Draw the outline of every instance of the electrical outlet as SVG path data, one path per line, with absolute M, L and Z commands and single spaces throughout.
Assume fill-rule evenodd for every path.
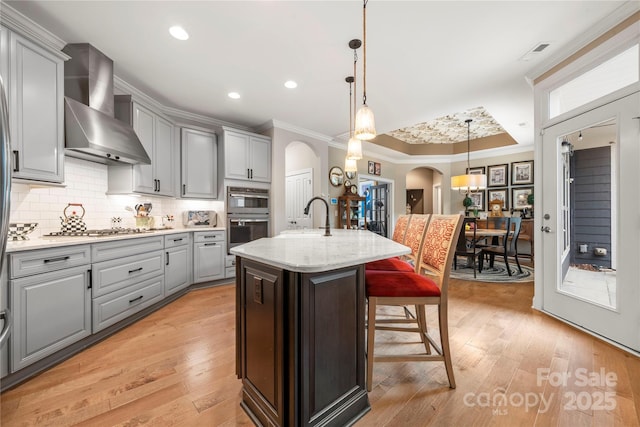
M 263 304 L 263 289 L 262 287 L 263 283 L 263 279 L 259 277 L 254 277 L 254 302 L 258 303 L 259 304 Z

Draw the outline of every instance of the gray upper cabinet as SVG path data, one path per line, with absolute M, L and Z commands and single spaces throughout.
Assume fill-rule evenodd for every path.
M 217 139 L 215 134 L 198 130 L 182 128 L 181 155 L 181 196 L 185 198 L 217 199 Z
M 256 181 L 261 182 L 271 182 L 271 139 L 265 136 L 223 128 L 224 142 L 224 179 Z
M 109 166 L 109 193 L 113 194 L 122 193 L 141 193 L 160 196 L 175 196 L 175 182 L 174 153 L 173 134 L 174 126 L 158 114 L 134 101 L 130 95 L 115 95 L 115 115 L 118 119 L 131 124 L 152 161 L 150 165 L 141 164 L 137 165 Z
M 63 107 L 64 79 L 64 54 L 51 51 L 40 46 L 2 26 L 0 33 L 0 72 L 6 88 L 8 98 L 13 160 L 13 178 L 59 183 L 64 182 L 64 111 Z

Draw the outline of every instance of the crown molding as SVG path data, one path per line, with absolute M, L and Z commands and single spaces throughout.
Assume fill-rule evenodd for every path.
M 281 121 L 275 119 L 271 119 L 255 129 L 256 132 L 261 132 L 265 130 L 273 128 L 285 130 L 322 141 L 327 142 L 331 147 L 335 139 L 331 137 L 324 134 L 300 127 Z
M 249 127 L 233 123 L 194 113 L 167 106 L 162 106 L 161 111 L 175 119 L 191 121 L 216 127 L 229 127 L 237 130 L 252 131 Z
M 561 63 L 566 59 L 616 26 L 640 10 L 640 2 L 631 0 L 623 4 L 609 15 L 592 26 L 586 31 L 563 46 L 556 51 L 545 60 L 534 67 L 526 74 L 525 79 L 530 85 L 538 78 L 554 67 Z
M 66 42 L 35 22 L 20 13 L 7 4 L 3 3 L 0 9 L 0 23 L 9 29 L 36 42 L 44 47 L 48 48 L 52 53 L 67 61 L 70 57 L 61 51 L 66 44 Z
M 186 111 L 177 108 L 166 106 L 150 96 L 138 89 L 121 78 L 114 75 L 114 87 L 120 92 L 130 95 L 146 106 L 161 112 L 169 118 L 176 120 L 183 120 L 197 123 L 202 125 L 218 127 L 226 126 L 241 130 L 250 130 L 248 127 L 220 120 L 207 116 Z

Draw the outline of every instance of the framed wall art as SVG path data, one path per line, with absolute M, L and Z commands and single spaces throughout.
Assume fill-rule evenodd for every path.
M 469 209 L 474 209 L 474 208 L 480 211 L 484 211 L 485 209 L 485 201 L 484 197 L 485 193 L 484 191 L 478 191 L 480 192 L 471 193 L 470 192 L 468 196 L 472 199 L 472 204 Z
M 380 174 L 381 176 L 381 164 L 377 162 L 375 162 L 374 165 L 374 174 L 379 176 Z
M 529 184 L 533 184 L 533 160 L 529 161 L 517 162 L 511 162 L 512 176 L 511 184 L 514 185 Z M 515 204 L 515 198 L 514 201 Z
M 368 161 L 368 173 L 372 175 L 375 173 L 375 163 L 372 161 Z
M 521 210 L 527 208 L 531 208 L 531 206 L 527 201 L 529 194 L 533 194 L 533 187 L 519 187 L 517 188 L 512 188 L 512 202 L 513 208 L 517 210 Z
M 490 187 L 503 187 L 508 185 L 508 164 L 501 164 L 499 165 L 494 165 L 488 166 L 488 170 L 487 185 Z M 488 199 L 491 200 L 491 198 Z
M 466 173 L 472 175 L 481 174 L 485 174 L 485 167 L 483 166 L 481 167 L 467 168 L 466 171 Z

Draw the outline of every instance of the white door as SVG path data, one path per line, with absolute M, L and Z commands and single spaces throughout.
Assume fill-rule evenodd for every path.
M 287 228 L 291 229 L 312 228 L 312 215 L 304 216 L 303 211 L 307 203 L 312 198 L 312 169 L 306 169 L 287 173 L 286 180 L 286 204 Z
M 629 348 L 640 351 L 640 284 L 638 277 L 640 266 L 640 185 L 640 93 L 635 93 L 545 129 L 542 147 L 542 190 L 536 192 L 542 200 L 541 236 L 543 251 L 543 310 Z M 578 170 L 577 158 L 586 158 L 578 151 L 593 148 L 612 147 L 603 151 L 610 157 L 610 177 L 608 181 L 606 168 L 599 166 L 590 167 L 589 160 L 582 161 L 583 173 Z M 586 136 L 593 133 L 607 134 L 589 142 Z M 609 245 L 604 241 L 609 233 Z

